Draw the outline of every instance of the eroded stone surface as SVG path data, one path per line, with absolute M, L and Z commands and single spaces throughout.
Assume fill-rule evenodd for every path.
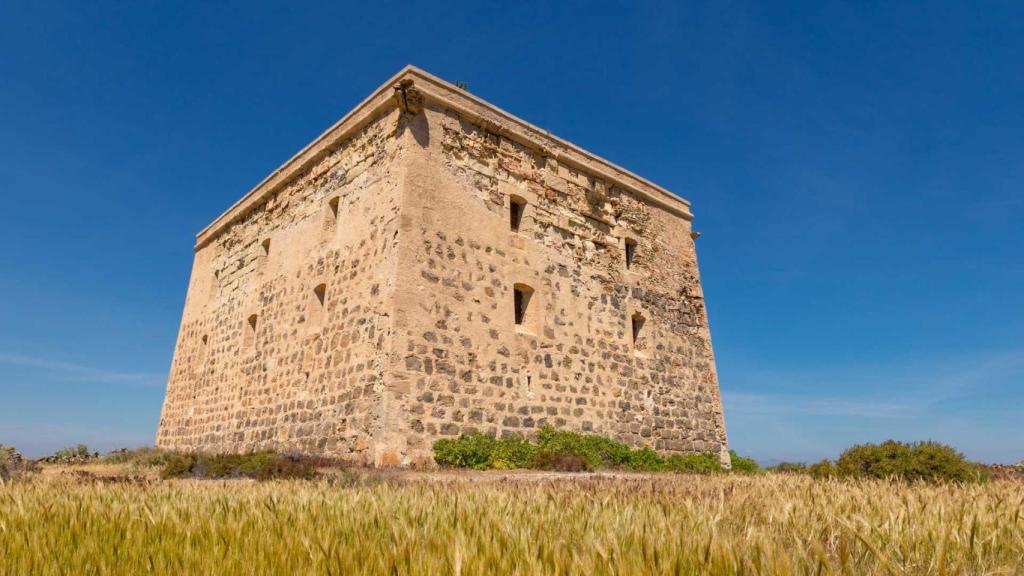
M 256 198 L 200 237 L 157 440 L 159 446 L 191 450 L 240 451 L 264 448 L 309 452 L 382 465 L 429 463 L 434 439 L 475 431 L 497 434 L 530 434 L 543 425 L 597 433 L 669 452 L 726 452 L 726 436 L 688 209 L 684 201 L 668 201 L 620 170 L 497 112 L 422 72 L 410 70 L 394 100 L 379 98 L 378 109 L 349 134 L 310 158 L 283 185 Z M 513 289 L 531 290 L 522 324 L 515 325 Z M 518 231 L 511 230 L 510 201 L 526 201 Z M 635 256 L 627 270 L 626 242 L 635 242 Z M 643 319 L 634 342 L 633 317 Z

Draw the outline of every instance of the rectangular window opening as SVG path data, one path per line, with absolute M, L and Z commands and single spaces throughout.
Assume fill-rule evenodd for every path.
M 637 244 L 635 240 L 626 238 L 625 243 L 625 263 L 627 269 L 631 269 L 632 265 L 633 265 L 636 249 Z
M 204 333 L 201 337 L 201 343 L 198 355 L 198 364 L 200 371 L 204 364 L 207 356 L 208 346 L 208 335 Z
M 307 321 L 311 327 L 316 328 L 322 324 L 325 314 L 326 290 L 326 284 L 320 283 L 312 291 L 309 304 L 307 306 Z
M 527 286 L 518 283 L 514 288 L 514 318 L 516 326 L 523 326 L 526 322 L 529 303 L 533 290 Z
M 219 293 L 220 289 L 219 270 L 215 270 L 213 273 L 210 284 L 209 295 L 209 299 L 212 300 L 216 299 Z
M 314 293 L 316 300 L 320 307 L 323 307 L 325 303 L 326 286 L 325 284 L 321 284 L 314 288 Z
M 339 197 L 335 196 L 328 201 L 324 212 L 323 223 L 323 230 L 329 232 L 335 228 L 339 215 Z
M 243 343 L 246 348 L 254 347 L 255 343 L 258 321 L 258 317 L 255 313 L 248 317 L 246 324 L 246 328 Z
M 271 241 L 269 238 L 262 241 L 261 244 L 262 250 L 262 254 L 264 257 L 268 257 L 270 252 Z
M 631 323 L 632 339 L 635 346 L 638 343 L 640 339 L 645 320 L 641 314 L 634 314 L 631 319 Z
M 522 325 L 525 317 L 525 302 L 524 293 L 519 290 L 515 290 L 514 295 L 515 317 L 515 325 Z
M 510 227 L 513 232 L 519 232 L 521 224 L 526 205 L 526 202 L 522 198 L 514 197 L 510 199 Z

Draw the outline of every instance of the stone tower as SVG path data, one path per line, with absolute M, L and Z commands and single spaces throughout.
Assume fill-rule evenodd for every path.
M 471 432 L 531 434 L 543 425 L 599 434 L 668 452 L 714 452 L 727 459 L 727 440 L 687 201 L 417 68 L 408 66 L 268 177 L 200 233 L 157 436 L 158 447 L 219 452 L 272 449 L 325 455 L 377 465 L 429 463 L 434 439 Z

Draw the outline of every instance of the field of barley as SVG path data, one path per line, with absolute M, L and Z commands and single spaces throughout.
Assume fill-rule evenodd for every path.
M 1024 484 L 1002 480 L 984 485 L 911 485 L 874 481 L 817 481 L 804 477 L 773 475 L 624 475 L 620 476 L 481 473 L 339 477 L 310 481 L 162 481 L 151 478 L 108 480 L 68 472 L 0 485 L 0 574 L 219 574 L 423 574 L 646 574 L 769 575 L 809 574 L 971 575 L 1024 575 Z

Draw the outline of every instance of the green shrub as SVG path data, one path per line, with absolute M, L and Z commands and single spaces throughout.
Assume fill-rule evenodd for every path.
M 574 453 L 547 451 L 538 453 L 533 462 L 533 467 L 537 469 L 566 472 L 573 472 L 592 471 L 593 469 L 586 460 Z
M 567 471 L 614 469 L 654 472 L 668 471 L 692 473 L 710 473 L 724 471 L 715 454 L 662 455 L 650 448 L 631 449 L 623 443 L 598 435 L 560 431 L 550 427 L 543 427 L 538 432 L 535 444 L 518 435 L 497 439 L 481 433 L 466 434 L 458 437 L 437 440 L 434 444 L 435 461 L 442 466 L 454 468 L 491 469 L 507 469 L 528 468 Z M 757 463 L 732 454 L 739 463 L 738 471 L 757 471 Z
M 299 457 L 282 455 L 271 452 L 257 452 L 246 454 L 225 454 L 219 455 L 197 454 L 179 454 L 169 453 L 161 473 L 161 478 L 194 478 L 213 479 L 236 478 L 253 478 L 259 480 L 284 479 L 310 479 L 316 476 L 315 468 L 309 460 Z
M 101 457 L 102 462 L 114 464 L 129 464 L 148 467 L 163 466 L 176 454 L 172 452 L 154 447 L 141 447 L 134 449 L 117 449 Z
M 824 479 L 835 478 L 838 474 L 837 468 L 833 462 L 827 459 L 824 459 L 817 463 L 806 467 L 806 473 L 816 479 Z
M 685 454 L 687 455 L 673 454 L 667 458 L 666 468 L 674 472 L 693 473 L 700 473 L 704 474 L 722 472 L 723 470 L 721 463 L 716 455 L 707 453 L 700 453 L 698 454 Z
M 454 439 L 441 439 L 434 442 L 435 461 L 442 466 L 457 468 L 487 469 L 491 467 L 492 457 L 495 447 L 495 438 L 479 433 L 468 434 L 464 434 Z
M 963 455 L 951 447 L 935 442 L 904 443 L 891 440 L 878 445 L 870 444 L 853 446 L 842 453 L 835 464 L 837 475 L 844 477 L 890 479 L 894 478 L 913 482 L 917 481 L 936 482 L 946 481 L 961 482 L 979 482 L 988 480 L 988 472 L 981 467 L 968 461 Z
M 768 468 L 772 472 L 786 474 L 803 474 L 807 473 L 808 467 L 807 465 L 801 462 L 788 462 L 784 461 Z
M 495 442 L 490 461 L 490 468 L 502 470 L 527 468 L 532 465 L 537 456 L 537 448 L 526 439 L 517 435 L 503 438 Z
M 77 464 L 89 462 L 97 458 L 99 453 L 91 452 L 85 444 L 78 444 L 75 446 L 58 450 L 53 454 L 42 459 L 43 461 L 52 464 Z
M 540 429 L 537 439 L 537 446 L 538 454 L 572 454 L 585 462 L 587 469 L 618 468 L 628 468 L 632 453 L 631 449 L 623 443 L 604 437 L 596 435 L 585 435 L 572 432 L 555 430 L 551 427 L 547 426 Z
M 314 467 L 309 463 L 300 458 L 292 458 L 277 456 L 262 461 L 259 466 L 251 471 L 255 478 L 260 481 L 279 479 L 313 479 L 316 475 Z
M 199 456 L 192 454 L 185 454 L 175 453 L 169 455 L 163 466 L 161 473 L 161 478 L 178 478 L 190 476 L 193 468 Z
M 471 433 L 452 439 L 440 439 L 434 443 L 435 461 L 442 466 L 456 468 L 468 468 L 481 470 L 490 469 L 514 469 L 531 467 L 537 455 L 537 447 L 521 436 L 513 435 L 499 439 L 480 433 Z
M 638 471 L 649 471 L 653 472 L 660 471 L 665 471 L 667 466 L 664 458 L 652 449 L 646 447 L 631 452 L 626 466 L 629 470 Z
M 731 458 L 732 468 L 733 472 L 748 473 L 755 473 L 759 471 L 760 467 L 757 462 L 750 458 L 739 456 L 735 451 L 731 450 L 729 452 Z

